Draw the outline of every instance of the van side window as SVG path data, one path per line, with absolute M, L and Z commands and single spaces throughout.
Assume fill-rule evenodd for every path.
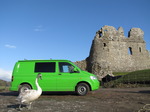
M 40 63 L 35 63 L 35 68 L 34 72 L 55 72 L 55 62 L 44 62 Z
M 73 71 L 74 67 L 70 64 L 65 62 L 59 62 L 59 70 L 60 72 L 69 73 L 73 73 Z

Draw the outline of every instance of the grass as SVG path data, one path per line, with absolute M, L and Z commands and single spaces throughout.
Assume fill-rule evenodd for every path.
M 142 70 L 129 73 L 128 74 L 123 76 L 117 80 L 117 82 L 128 83 L 135 83 L 138 82 L 136 83 L 140 82 L 138 83 L 143 82 L 149 82 L 150 80 L 150 69 L 146 69 L 148 70 Z
M 114 72 L 113 75 L 115 76 L 119 76 L 126 75 L 130 72 Z
M 114 73 L 115 76 L 121 76 L 121 77 L 115 80 L 108 82 L 104 84 L 104 87 L 122 87 L 120 86 L 125 87 L 123 86 L 127 87 L 126 86 L 132 87 L 143 86 L 150 86 L 150 69 L 146 69 L 148 70 L 143 70 L 131 72 L 127 73 L 129 72 L 124 72 Z

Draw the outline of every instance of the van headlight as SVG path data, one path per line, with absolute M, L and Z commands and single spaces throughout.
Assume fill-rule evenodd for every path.
M 91 76 L 89 77 L 93 80 L 96 80 L 98 78 L 95 76 Z

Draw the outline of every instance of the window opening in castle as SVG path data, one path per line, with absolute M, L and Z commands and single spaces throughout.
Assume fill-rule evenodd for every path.
M 100 32 L 99 35 L 101 38 L 103 36 L 102 32 Z
M 128 49 L 128 54 L 131 55 L 132 55 L 132 48 L 130 46 Z
M 141 47 L 139 47 L 139 52 L 141 52 Z

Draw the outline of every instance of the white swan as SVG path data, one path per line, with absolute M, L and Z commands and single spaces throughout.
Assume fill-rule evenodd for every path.
M 38 99 L 38 97 L 42 94 L 42 90 L 39 85 L 38 83 L 38 79 L 41 78 L 42 75 L 40 74 L 38 74 L 36 78 L 35 82 L 37 89 L 38 90 L 31 90 L 29 89 L 24 91 L 20 93 L 16 100 L 18 100 L 20 103 L 19 108 L 21 111 L 21 105 L 24 103 L 29 104 L 28 109 L 31 109 L 31 105 L 34 100 Z

